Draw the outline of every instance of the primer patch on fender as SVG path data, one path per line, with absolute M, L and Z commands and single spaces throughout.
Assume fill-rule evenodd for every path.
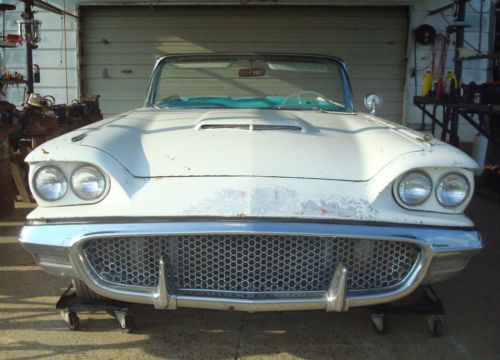
M 284 217 L 325 218 L 329 219 L 336 218 L 344 219 L 367 220 L 376 218 L 379 211 L 370 206 L 369 202 L 363 199 L 356 199 L 348 197 L 331 196 L 326 198 L 307 196 L 296 191 L 281 187 L 267 187 L 254 189 L 249 192 L 235 189 L 225 189 L 218 191 L 212 196 L 202 200 L 197 204 L 192 206 L 188 211 L 197 215 L 214 215 L 232 217 Z

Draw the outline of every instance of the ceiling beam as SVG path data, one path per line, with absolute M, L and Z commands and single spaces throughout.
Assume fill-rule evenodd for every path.
M 44 10 L 60 15 L 67 15 L 75 18 L 78 19 L 78 16 L 63 10 L 45 1 L 41 0 L 33 0 L 33 5 Z

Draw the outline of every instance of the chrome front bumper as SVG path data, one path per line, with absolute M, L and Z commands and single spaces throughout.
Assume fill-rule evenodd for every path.
M 431 227 L 384 226 L 297 222 L 217 221 L 211 222 L 161 222 L 113 223 L 51 223 L 31 224 L 24 226 L 20 236 L 20 241 L 25 248 L 32 253 L 36 261 L 43 269 L 52 274 L 84 281 L 90 289 L 103 296 L 121 301 L 154 305 L 157 309 L 175 309 L 179 307 L 256 312 L 263 311 L 316 310 L 344 311 L 351 307 L 371 305 L 393 301 L 408 295 L 420 285 L 444 280 L 460 272 L 468 262 L 483 246 L 483 242 L 478 231 L 473 229 L 456 229 Z M 159 284 L 154 288 L 139 288 L 133 289 L 108 282 L 96 276 L 82 255 L 82 247 L 85 240 L 104 237 L 183 234 L 293 234 L 391 240 L 415 243 L 421 247 L 421 255 L 415 267 L 400 287 L 379 293 L 365 294 L 351 294 L 346 291 L 346 268 L 341 264 L 337 265 L 327 291 L 315 297 L 298 298 L 249 299 L 190 296 L 169 294 L 166 284 L 165 264 L 160 263 Z

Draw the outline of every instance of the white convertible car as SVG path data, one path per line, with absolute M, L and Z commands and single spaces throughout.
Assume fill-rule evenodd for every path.
M 339 59 L 320 55 L 266 54 L 222 55 L 193 54 L 162 57 L 156 64 L 144 107 L 76 130 L 40 146 L 26 158 L 30 166 L 30 186 L 39 206 L 30 214 L 19 239 L 41 267 L 52 274 L 73 279 L 79 297 L 98 296 L 133 303 L 152 304 L 158 309 L 195 308 L 244 311 L 309 310 L 344 311 L 352 307 L 387 303 L 409 295 L 419 286 L 444 280 L 460 272 L 483 245 L 479 232 L 464 214 L 473 194 L 475 162 L 461 151 L 431 137 L 374 116 L 355 112 L 345 63 Z M 368 105 L 376 107 L 379 97 L 370 97 Z

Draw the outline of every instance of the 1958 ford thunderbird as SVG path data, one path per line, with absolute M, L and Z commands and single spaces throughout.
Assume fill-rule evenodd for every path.
M 157 309 L 196 308 L 244 311 L 308 310 L 345 311 L 349 308 L 390 302 L 407 296 L 422 285 L 441 281 L 459 273 L 483 246 L 480 234 L 464 213 L 474 191 L 474 161 L 459 150 L 429 136 L 374 116 L 355 112 L 345 63 L 337 58 L 315 55 L 283 54 L 206 55 L 169 55 L 156 62 L 144 108 L 103 120 L 43 144 L 28 156 L 30 186 L 39 206 L 29 215 L 19 240 L 33 255 L 39 265 L 51 274 L 72 279 L 79 297 L 102 297 L 128 302 L 154 305 Z M 375 109 L 381 98 L 369 96 L 366 104 Z

